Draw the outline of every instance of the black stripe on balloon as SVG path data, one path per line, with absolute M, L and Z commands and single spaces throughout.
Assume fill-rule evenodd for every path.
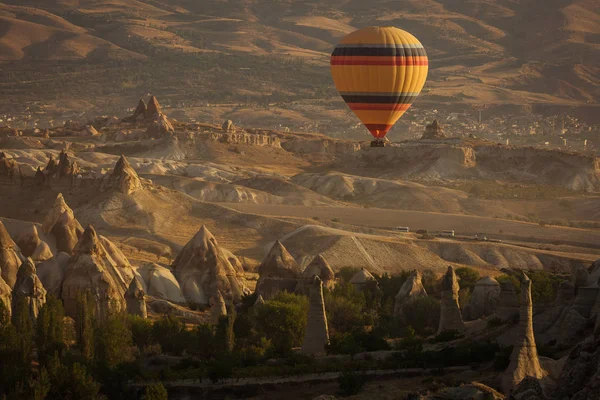
M 411 104 L 418 97 L 414 95 L 383 96 L 371 95 L 342 95 L 343 100 L 348 103 L 361 103 L 384 104 Z
M 406 57 L 427 56 L 426 52 L 424 48 L 415 48 L 393 47 L 384 47 L 386 48 L 378 47 L 338 47 L 333 50 L 332 56 L 371 56 L 375 57 L 380 56 Z

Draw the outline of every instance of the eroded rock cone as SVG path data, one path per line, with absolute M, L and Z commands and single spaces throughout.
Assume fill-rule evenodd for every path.
M 364 268 L 362 268 L 351 278 L 350 283 L 355 286 L 355 288 L 362 291 L 364 287 L 370 283 L 377 282 L 373 276 L 369 271 Z
M 18 169 L 17 163 L 13 160 L 8 158 L 4 152 L 0 152 L 0 177 L 4 177 L 8 178 L 12 180 L 15 176 Z
M 260 295 L 258 295 L 253 305 L 254 306 L 258 306 L 260 305 L 265 304 L 264 298 Z
M 175 130 L 172 124 L 169 120 L 166 115 L 161 113 L 156 115 L 153 120 L 148 126 L 146 133 L 149 138 L 161 139 L 166 138 L 172 138 L 174 134 Z
M 134 278 L 135 274 L 131 265 L 128 260 L 118 247 L 107 238 L 101 235 L 100 234 L 99 238 L 102 245 L 110 258 L 114 263 L 119 274 L 121 278 L 124 282 L 127 288 L 131 282 Z
M 42 225 L 42 231 L 55 237 L 57 251 L 72 254 L 74 247 L 78 241 L 83 231 L 83 228 L 74 216 L 72 209 L 67 205 L 62 194 L 59 193 L 51 209 L 47 214 Z
M 504 393 L 508 395 L 525 377 L 529 376 L 540 380 L 544 375 L 539 362 L 533 330 L 533 315 L 531 291 L 531 281 L 524 272 L 521 278 L 520 314 L 518 334 L 510 359 L 510 363 L 502 378 L 502 388 Z
M 37 262 L 46 260 L 52 258 L 53 255 L 47 243 L 43 242 L 39 237 L 37 228 L 35 224 L 30 224 L 19 236 L 16 243 L 24 257 L 30 257 Z
M 203 225 L 197 233 L 178 254 L 172 267 L 176 277 L 180 284 L 185 298 L 189 303 L 208 305 L 211 298 L 220 291 L 226 302 L 240 302 L 245 285 L 245 280 L 237 272 L 228 259 L 211 232 Z
M 46 295 L 47 293 L 43 285 L 37 276 L 34 262 L 28 257 L 22 264 L 19 269 L 12 295 L 12 303 L 13 307 L 18 307 L 24 300 L 27 305 L 30 317 L 32 321 L 36 321 L 39 311 L 46 301 Z M 13 308 L 13 314 L 15 311 Z
M 87 125 L 83 131 L 82 134 L 83 136 L 94 137 L 100 136 L 100 134 L 97 130 L 93 125 Z
M 58 170 L 58 165 L 55 160 L 52 154 L 50 154 L 49 160 L 44 170 L 48 176 L 51 176 L 55 174 Z
M 447 272 L 442 280 L 441 287 L 441 300 L 440 321 L 438 330 L 438 334 L 444 331 L 463 331 L 465 327 L 459 305 L 459 291 L 460 289 L 456 275 L 453 267 L 449 265 Z
M 147 113 L 147 106 L 144 100 L 140 99 L 132 117 L 133 121 L 137 121 L 145 118 Z
M 465 306 L 463 314 L 465 320 L 476 320 L 488 316 L 493 315 L 496 311 L 500 296 L 500 284 L 493 278 L 488 276 L 480 279 L 476 282 L 468 304 Z
M 294 292 L 295 289 L 301 276 L 301 272 L 297 263 L 281 242 L 277 240 L 267 255 L 258 268 L 259 277 L 255 291 L 267 301 L 281 291 Z
M 163 299 L 171 302 L 180 304 L 185 303 L 185 299 L 179 283 L 173 274 L 170 269 L 152 263 L 150 264 L 145 264 L 137 268 L 137 273 L 142 278 L 140 281 L 144 287 L 145 292 L 150 296 L 159 299 Z
M 35 183 L 37 187 L 42 188 L 46 186 L 47 181 L 47 177 L 41 169 L 42 168 L 38 166 L 36 172 L 34 176 Z
M 321 280 L 324 287 L 332 288 L 335 284 L 335 273 L 324 257 L 319 253 L 311 262 L 302 273 L 302 277 L 295 292 L 308 294 L 308 283 L 312 282 L 313 276 L 318 276 Z
M 446 138 L 446 135 L 445 135 L 441 126 L 436 119 L 432 123 L 426 126 L 426 130 L 421 139 L 441 139 Z
M 148 118 L 153 118 L 158 115 L 162 113 L 162 110 L 160 105 L 156 97 L 152 95 L 148 102 L 146 116 Z
M 211 323 L 215 325 L 219 323 L 220 318 L 227 315 L 227 310 L 225 301 L 219 290 L 217 290 L 217 294 L 211 298 L 211 304 L 210 315 Z
M 69 316 L 74 317 L 77 310 L 77 298 L 89 291 L 94 297 L 96 305 L 96 315 L 103 321 L 110 313 L 124 311 L 126 307 L 124 296 L 127 288 L 118 271 L 117 267 L 106 251 L 92 226 L 88 226 L 73 250 L 73 255 L 69 261 L 62 286 L 62 297 L 65 308 L 65 313 Z
M 67 253 L 61 252 L 55 256 L 38 264 L 37 267 L 37 274 L 40 280 L 49 294 L 51 294 L 58 298 L 61 298 L 62 283 L 63 283 L 67 267 L 70 257 Z
M 125 157 L 124 155 L 121 155 L 114 168 L 111 174 L 106 177 L 102 185 L 103 190 L 113 188 L 127 195 L 131 194 L 138 190 L 142 189 L 142 184 L 136 172 Z
M 17 277 L 17 273 L 21 264 L 21 260 L 18 255 L 17 250 L 17 246 L 8 233 L 2 221 L 0 221 L 0 270 L 2 279 L 12 288 L 14 287 Z
M 427 293 L 422 283 L 422 274 L 415 269 L 403 284 L 395 297 L 394 308 L 394 315 L 398 317 L 402 316 L 402 310 L 405 305 L 410 304 L 414 300 L 418 298 L 427 296 Z
M 222 130 L 229 133 L 234 132 L 235 132 L 236 129 L 233 123 L 233 121 L 229 120 L 225 120 L 222 125 Z
M 147 318 L 147 310 L 145 297 L 145 292 L 140 282 L 137 278 L 133 278 L 131 282 L 128 289 L 125 294 L 126 308 L 128 313 L 130 314 L 139 316 L 143 318 Z
M 70 158 L 68 154 L 63 149 L 59 156 L 58 173 L 59 178 L 70 177 L 75 173 L 74 162 Z
M 304 339 L 302 346 L 302 352 L 306 354 L 324 354 L 326 351 L 326 347 L 329 343 L 328 326 L 323 296 L 322 281 L 318 276 L 314 276 L 309 286 L 309 309 L 307 319 L 307 324 Z
M 512 282 L 508 281 L 502 281 L 500 284 L 500 293 L 499 300 L 496 312 L 496 316 L 502 320 L 506 321 L 510 321 L 518 315 L 519 311 L 519 304 L 518 299 L 515 292 L 515 287 Z
M 9 316 L 12 314 L 12 290 L 10 286 L 0 277 L 0 302 L 4 308 L 7 312 Z

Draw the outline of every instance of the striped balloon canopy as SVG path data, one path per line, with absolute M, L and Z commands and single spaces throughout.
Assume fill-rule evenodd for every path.
M 428 71 L 428 58 L 422 45 L 412 34 L 394 27 L 367 27 L 347 35 L 336 47 L 331 56 L 331 71 L 335 86 L 344 100 L 375 138 L 382 139 L 409 107 L 422 89 L 426 80 Z

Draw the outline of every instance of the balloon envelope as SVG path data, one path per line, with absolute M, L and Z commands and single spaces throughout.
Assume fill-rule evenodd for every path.
M 331 57 L 331 71 L 335 86 L 344 100 L 375 138 L 383 138 L 391 128 L 410 106 L 422 89 L 427 77 L 428 69 L 428 58 L 422 45 L 414 36 L 407 32 L 394 27 L 367 27 L 354 32 L 344 37 L 334 50 Z

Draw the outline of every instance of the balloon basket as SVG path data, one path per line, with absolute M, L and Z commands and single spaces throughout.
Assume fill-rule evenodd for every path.
M 371 147 L 385 147 L 385 142 L 377 140 L 371 142 Z

